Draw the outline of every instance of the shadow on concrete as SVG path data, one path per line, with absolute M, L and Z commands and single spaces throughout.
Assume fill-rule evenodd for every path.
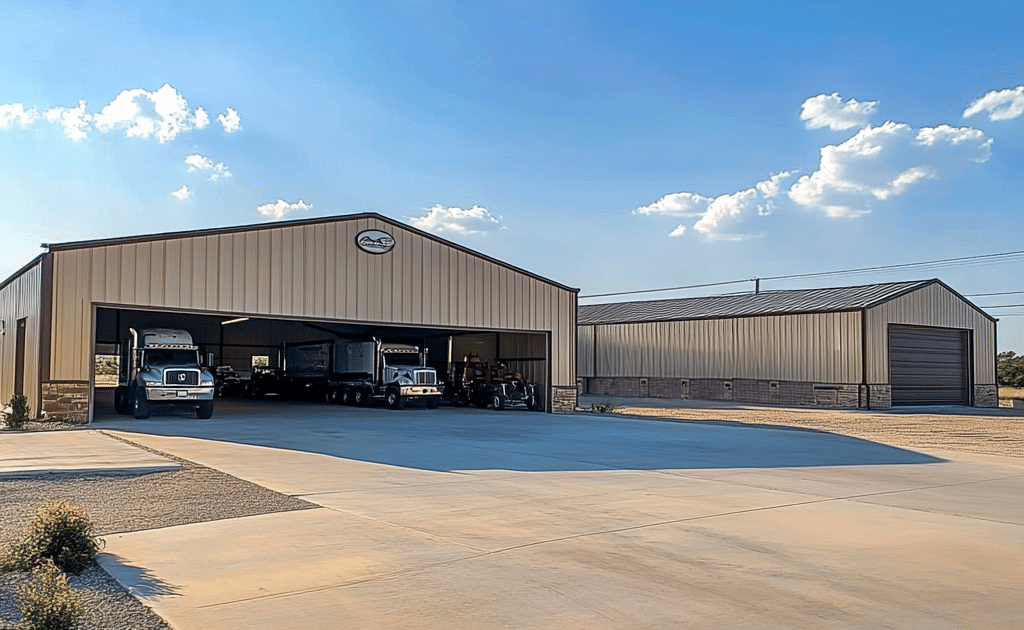
M 97 559 L 102 568 L 131 594 L 143 602 L 151 605 L 155 598 L 180 595 L 179 588 L 161 579 L 148 569 L 129 564 L 123 563 L 119 557 L 110 553 L 99 553 Z
M 214 418 L 200 421 L 185 414 L 155 415 L 146 421 L 113 414 L 101 401 L 95 412 L 93 428 L 169 436 L 180 436 L 292 450 L 409 468 L 437 471 L 483 470 L 546 471 L 772 468 L 936 463 L 942 460 L 925 454 L 857 438 L 818 431 L 709 422 L 692 423 L 597 415 L 555 415 L 522 411 L 501 411 L 455 408 L 390 410 L 271 400 L 218 399 Z

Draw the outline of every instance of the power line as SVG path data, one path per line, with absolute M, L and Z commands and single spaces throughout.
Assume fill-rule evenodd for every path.
M 1006 305 L 1000 305 L 980 306 L 978 307 L 984 309 L 999 308 L 1020 307 L 1024 306 L 1024 304 L 1010 304 Z
M 963 296 L 968 297 L 994 296 L 1001 295 L 1005 295 L 1024 294 L 1024 291 L 1009 291 L 1007 292 L 984 293 L 974 294 L 966 294 Z
M 907 263 L 850 269 L 763 277 L 759 280 L 777 280 L 803 278 L 828 277 L 869 273 L 884 271 L 975 266 L 1005 263 L 1024 256 L 1024 250 L 1016 251 Z M 758 277 L 753 279 L 725 281 L 693 285 L 637 290 L 578 296 L 582 298 L 589 298 L 673 291 L 677 290 L 734 284 L 756 281 Z M 1010 294 L 1018 292 L 1006 292 Z

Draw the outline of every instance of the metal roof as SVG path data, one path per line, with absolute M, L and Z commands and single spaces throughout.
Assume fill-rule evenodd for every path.
M 703 297 L 584 305 L 578 306 L 578 324 L 583 325 L 705 319 L 790 314 L 852 311 L 870 308 L 879 304 L 940 281 L 928 280 L 816 289 L 779 290 Z

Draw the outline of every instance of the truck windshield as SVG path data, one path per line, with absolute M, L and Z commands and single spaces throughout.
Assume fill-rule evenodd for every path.
M 397 367 L 419 367 L 420 365 L 419 353 L 385 353 L 384 356 L 386 365 Z
M 144 358 L 144 364 L 153 367 L 183 366 L 194 367 L 198 367 L 198 354 L 196 350 L 174 349 L 151 349 L 145 351 Z

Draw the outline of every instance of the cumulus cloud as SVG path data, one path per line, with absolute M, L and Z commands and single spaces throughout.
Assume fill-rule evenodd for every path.
M 689 192 L 678 192 L 665 195 L 650 205 L 640 207 L 633 211 L 633 214 L 652 215 L 664 215 L 690 217 L 701 216 L 714 199 Z
M 994 121 L 1014 119 L 1024 114 L 1024 85 L 1015 88 L 991 91 L 969 104 L 963 113 L 963 117 L 967 118 L 986 111 L 990 120 Z
M 307 204 L 301 199 L 294 203 L 289 203 L 279 198 L 276 202 L 258 206 L 256 209 L 259 213 L 270 218 L 277 220 L 282 218 L 288 214 L 295 211 L 305 211 L 312 208 L 313 204 Z
M 815 129 L 827 127 L 834 131 L 838 131 L 863 126 L 869 121 L 871 115 L 875 112 L 878 101 L 867 101 L 859 102 L 852 98 L 844 103 L 837 92 L 830 95 L 822 94 L 806 99 L 801 106 L 801 120 L 806 121 L 805 125 L 809 129 Z
M 241 128 L 240 117 L 237 111 L 229 107 L 226 112 L 218 115 L 217 118 L 222 125 L 226 133 L 232 133 L 237 131 Z
M 409 222 L 414 226 L 421 229 L 437 233 L 452 232 L 459 234 L 471 234 L 484 233 L 507 228 L 502 225 L 502 217 L 493 215 L 485 208 L 475 205 L 468 209 L 464 209 L 457 207 L 446 207 L 439 204 L 425 210 L 423 217 L 415 217 L 409 218 Z
M 909 124 L 888 121 L 877 127 L 867 126 L 841 144 L 824 146 L 820 151 L 821 158 L 817 170 L 800 178 L 788 191 L 788 197 L 801 207 L 822 210 L 830 217 L 853 217 L 869 212 L 873 201 L 884 200 L 903 193 L 911 184 L 925 179 L 954 174 L 962 169 L 965 161 L 984 162 L 990 158 L 992 140 L 981 131 L 967 127 L 955 128 L 945 125 L 922 128 L 916 132 Z
M 38 112 L 35 108 L 25 109 L 22 103 L 14 103 L 12 104 L 0 104 L 0 129 L 7 129 L 18 123 L 23 129 L 32 124 L 39 116 Z
M 206 171 L 213 171 L 209 176 L 210 181 L 215 181 L 222 177 L 232 177 L 232 174 L 224 163 L 216 163 L 211 159 L 205 156 L 198 154 L 187 155 L 184 161 L 189 167 L 187 172 Z
M 41 116 L 36 108 L 26 109 L 22 103 L 0 104 L 0 129 L 10 128 L 16 121 L 24 128 L 41 119 L 62 126 L 65 137 L 75 141 L 83 140 L 92 132 L 107 133 L 117 130 L 123 130 L 126 136 L 132 138 L 155 138 L 161 143 L 169 142 L 182 133 L 207 127 L 210 123 L 209 114 L 201 107 L 191 110 L 185 97 L 168 83 L 153 92 L 138 87 L 124 90 L 98 112 L 91 113 L 87 111 L 86 101 L 80 100 L 77 107 L 53 107 L 45 109 Z M 228 108 L 228 116 L 221 121 L 227 133 L 240 129 L 240 120 L 236 111 Z
M 687 227 L 683 224 L 679 224 L 669 233 L 668 237 L 677 237 L 681 236 L 686 233 Z
M 181 200 L 185 200 L 189 198 L 193 195 L 193 192 L 188 189 L 187 185 L 183 185 L 181 188 L 175 191 L 171 192 L 171 195 Z

